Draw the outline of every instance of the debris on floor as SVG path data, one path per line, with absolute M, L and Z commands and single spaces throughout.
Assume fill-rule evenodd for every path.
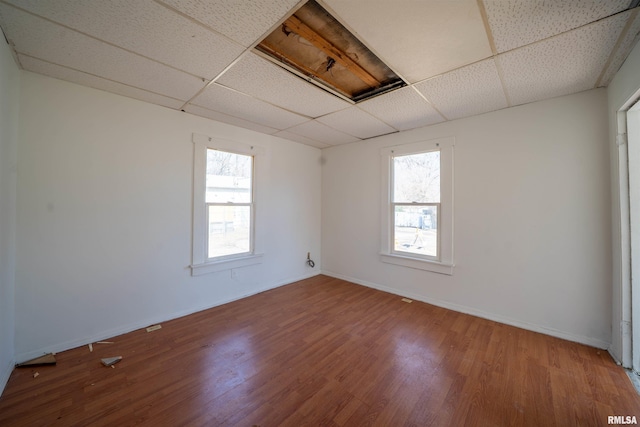
M 146 328 L 146 330 L 147 332 L 151 332 L 162 328 L 162 327 L 159 323 L 158 325 L 154 325 Z
M 412 303 L 412 300 L 407 298 L 402 298 L 401 302 L 402 301 L 408 303 Z
M 39 372 L 35 372 L 33 375 L 33 378 L 36 378 L 40 375 Z
M 88 345 L 90 352 L 93 352 L 93 346 L 90 342 Z
M 23 362 L 16 365 L 16 367 L 20 367 L 40 365 L 56 365 L 56 360 L 54 354 L 50 353 L 24 362 Z
M 110 341 L 100 341 L 95 344 L 114 344 L 114 342 Z
M 105 358 L 101 359 L 102 364 L 107 367 L 111 366 L 117 363 L 122 360 L 122 356 L 115 356 L 117 357 L 113 357 Z

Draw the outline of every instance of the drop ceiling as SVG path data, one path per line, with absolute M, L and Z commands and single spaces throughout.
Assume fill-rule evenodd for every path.
M 323 89 L 270 61 L 255 47 L 306 3 L 301 0 L 0 0 L 0 25 L 21 69 L 84 85 L 321 148 L 343 144 L 608 85 L 639 38 L 640 14 L 631 0 L 320 0 L 316 1 L 408 85 L 357 103 Z

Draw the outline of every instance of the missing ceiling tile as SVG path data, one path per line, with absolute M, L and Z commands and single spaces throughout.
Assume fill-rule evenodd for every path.
M 286 68 L 294 71 L 308 80 L 354 102 L 358 102 L 379 94 L 405 86 L 405 82 L 341 24 L 314 0 L 310 0 L 256 46 L 257 50 L 261 52 L 274 62 Z

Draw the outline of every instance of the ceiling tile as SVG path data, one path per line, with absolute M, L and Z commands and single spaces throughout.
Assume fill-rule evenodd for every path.
M 176 109 L 197 95 L 196 104 L 188 106 L 191 113 L 269 134 L 275 134 L 320 147 L 359 140 L 398 129 L 402 131 L 505 107 L 504 90 L 511 104 L 519 104 L 607 85 L 628 55 L 640 30 L 640 13 L 625 10 L 631 0 L 317 0 L 409 82 L 410 86 L 354 104 L 338 97 L 281 68 L 249 49 L 305 0 L 107 0 L 0 0 L 0 24 L 24 69 Z M 500 54 L 492 55 L 479 9 L 485 9 Z M 217 81 L 206 91 L 207 83 L 215 74 Z M 628 16 L 635 19 L 625 27 Z
M 185 108 L 185 112 L 199 116 L 240 127 L 248 129 L 267 134 L 273 134 L 279 131 L 276 129 L 261 125 L 239 118 L 215 111 L 210 110 L 203 107 L 193 105 L 189 105 Z
M 502 70 L 506 89 L 511 103 L 516 105 L 577 92 L 593 88 L 604 67 L 628 16 L 627 12 L 597 22 L 534 44 L 530 45 L 499 55 L 497 59 Z
M 449 119 L 455 119 L 483 113 L 508 107 L 507 103 L 495 62 L 492 58 L 459 69 L 414 85 L 435 107 Z
M 185 14 L 247 47 L 251 45 L 265 34 L 276 23 L 287 15 L 290 10 L 299 3 L 299 0 L 253 0 L 249 2 L 234 0 L 217 0 L 213 1 L 191 0 L 158 0 L 163 3 Z
M 188 100 L 205 85 L 201 79 L 102 42 L 21 11 L 0 2 L 0 22 L 7 38 L 13 42 L 17 52 L 80 71 L 181 100 Z
M 407 87 L 385 94 L 363 102 L 359 103 L 358 107 L 400 130 L 407 130 L 430 125 L 444 121 L 443 117 L 422 97 L 411 87 Z
M 329 145 L 338 145 L 358 141 L 359 139 L 350 135 L 340 132 L 323 124 L 313 120 L 291 128 L 287 130 L 288 132 L 303 136 L 319 142 L 325 143 Z
M 193 104 L 230 115 L 238 117 L 249 121 L 281 130 L 300 124 L 309 120 L 308 118 L 290 112 L 244 94 L 213 83 L 201 94 L 192 101 Z
M 59 79 L 125 96 L 155 104 L 175 109 L 179 109 L 184 103 L 184 101 L 178 100 L 112 81 L 78 71 L 42 61 L 35 58 L 19 55 L 19 60 L 24 69 Z
M 396 132 L 396 130 L 386 124 L 354 106 L 347 109 L 343 110 L 323 116 L 316 120 L 320 122 L 342 132 L 364 139 L 391 133 Z
M 485 28 L 476 0 L 443 1 L 439 0 L 401 0 L 387 1 L 351 0 L 326 0 L 327 5 L 338 15 L 347 26 L 358 34 L 359 38 L 397 72 L 411 83 L 423 80 L 480 60 L 490 57 L 492 54 Z
M 600 86 L 608 86 L 611 81 L 624 62 L 631 51 L 640 38 L 640 10 L 635 15 L 635 17 L 631 15 L 629 19 L 634 19 L 620 43 L 617 50 L 613 56 L 609 65 L 600 82 Z
M 630 0 L 563 0 L 559 1 L 539 0 L 483 0 L 497 51 L 503 52 L 560 34 L 611 15 L 624 10 L 629 6 Z
M 9 2 L 36 14 L 84 33 L 179 69 L 210 80 L 216 76 L 245 50 L 241 45 L 207 29 L 189 19 L 166 8 L 151 0 L 134 0 L 89 1 L 65 0 L 48 1 L 32 0 L 9 0 Z M 215 55 L 203 55 L 203 52 L 215 52 Z
M 289 140 L 318 148 L 325 148 L 331 146 L 331 145 L 313 140 L 309 138 L 286 131 L 281 131 L 274 134 L 276 136 Z
M 254 54 L 250 53 L 229 69 L 217 82 L 218 83 L 294 112 L 314 118 L 349 107 L 351 104 L 315 86 L 274 64 Z

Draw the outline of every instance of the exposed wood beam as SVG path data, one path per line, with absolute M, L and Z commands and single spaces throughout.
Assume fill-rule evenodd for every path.
M 367 71 L 354 61 L 343 51 L 335 46 L 315 31 L 309 27 L 297 17 L 293 15 L 284 22 L 284 25 L 292 31 L 310 42 L 329 56 L 341 65 L 346 68 L 368 85 L 372 87 L 379 87 L 381 83 Z
M 282 61 L 289 64 L 303 72 L 309 76 L 322 80 L 337 90 L 350 97 L 353 97 L 353 91 L 341 86 L 336 82 L 319 73 L 311 68 L 279 52 L 277 48 L 270 44 L 267 40 L 263 40 L 257 47 L 267 53 L 278 58 Z

